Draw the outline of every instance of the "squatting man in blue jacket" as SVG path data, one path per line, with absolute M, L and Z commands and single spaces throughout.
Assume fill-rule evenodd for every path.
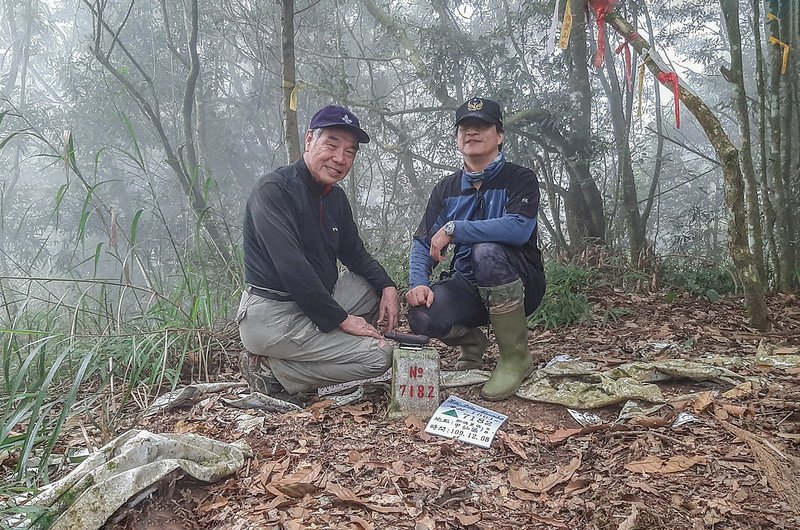
M 441 180 L 431 193 L 424 216 L 413 238 L 410 260 L 410 289 L 405 296 L 409 304 L 408 321 L 414 333 L 437 337 L 450 346 L 460 346 L 461 352 L 455 369 L 465 370 L 483 367 L 483 356 L 488 340 L 480 327 L 491 322 L 500 351 L 499 359 L 491 376 L 480 392 L 486 400 L 503 400 L 513 395 L 534 367 L 528 348 L 526 319 L 539 305 L 544 293 L 545 283 L 541 253 L 537 245 L 538 180 L 532 170 L 506 161 L 502 149 L 504 135 L 502 110 L 497 102 L 483 98 L 471 98 L 457 109 L 455 119 L 457 147 L 463 157 L 463 168 Z M 432 271 L 451 246 L 455 255 L 450 270 L 443 273 L 439 281 L 430 284 Z
M 243 238 L 246 289 L 242 294 L 237 317 L 241 339 L 246 350 L 240 358 L 242 371 L 252 390 L 273 395 L 284 390 L 291 395 L 328 385 L 378 376 L 391 367 L 392 349 L 373 325 L 378 321 L 385 331 L 392 331 L 398 322 L 399 304 L 396 286 L 383 268 L 365 249 L 344 191 L 337 185 L 351 170 L 360 145 L 371 141 L 355 115 L 344 107 L 326 106 L 315 114 L 305 135 L 305 153 L 294 164 L 278 168 L 262 177 L 253 190 L 246 205 Z M 337 259 L 349 270 L 340 276 L 337 267 Z

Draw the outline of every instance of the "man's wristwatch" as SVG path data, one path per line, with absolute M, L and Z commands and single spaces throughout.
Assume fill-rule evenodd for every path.
M 452 221 L 449 221 L 443 225 L 443 229 L 446 235 L 450 237 L 454 237 L 455 226 L 455 222 L 451 220 Z

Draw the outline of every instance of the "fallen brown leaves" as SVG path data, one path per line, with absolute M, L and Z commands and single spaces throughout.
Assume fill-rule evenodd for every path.
M 535 483 L 529 478 L 527 469 L 521 468 L 516 468 L 509 471 L 509 481 L 512 487 L 532 493 L 543 493 L 548 492 L 557 486 L 570 480 L 580 466 L 581 462 L 581 458 L 579 456 L 572 459 L 569 464 L 563 467 L 556 465 L 556 470 L 541 479 Z M 515 492 L 517 497 L 526 500 L 535 500 L 521 491 Z
M 650 456 L 641 460 L 625 464 L 625 469 L 637 473 L 649 474 L 656 473 L 675 473 L 681 471 L 685 471 L 698 464 L 706 464 L 706 458 L 702 456 L 674 456 L 665 460 L 655 456 Z
M 169 431 L 195 432 L 222 439 L 247 438 L 256 455 L 234 479 L 193 489 L 160 497 L 155 507 L 181 505 L 187 514 L 186 528 L 241 530 L 252 528 L 279 529 L 454 529 L 487 530 L 548 528 L 630 530 L 637 528 L 691 529 L 708 528 L 800 528 L 798 473 L 800 469 L 800 392 L 795 371 L 754 367 L 735 370 L 754 379 L 736 387 L 675 381 L 662 385 L 665 397 L 690 396 L 661 411 L 627 423 L 615 423 L 619 407 L 597 411 L 607 423 L 582 428 L 561 407 L 514 399 L 496 404 L 481 401 L 478 388 L 457 388 L 457 395 L 510 416 L 489 451 L 423 433 L 425 423 L 415 418 L 387 421 L 385 396 L 376 392 L 365 402 L 336 409 L 330 401 L 318 402 L 300 413 L 264 414 L 264 424 L 245 435 L 236 431 L 238 413 L 217 403 L 163 416 L 156 427 Z M 788 354 L 800 343 L 798 302 L 784 297 L 769 299 L 779 328 L 767 336 L 749 331 L 740 299 L 724 298 L 716 303 L 682 297 L 669 304 L 661 294 L 633 296 L 608 289 L 590 294 L 596 320 L 573 328 L 531 333 L 531 349 L 547 357 L 564 353 L 612 366 L 628 360 L 709 355 L 752 355 L 763 338 L 774 342 Z M 629 308 L 629 315 L 601 324 L 602 315 L 610 308 Z M 675 428 L 671 425 L 680 412 L 692 413 L 695 420 Z M 457 354 L 438 344 L 446 367 Z

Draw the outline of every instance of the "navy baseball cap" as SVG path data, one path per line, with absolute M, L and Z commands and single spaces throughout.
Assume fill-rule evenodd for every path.
M 356 136 L 359 143 L 370 143 L 370 136 L 361 128 L 359 120 L 351 111 L 344 107 L 338 106 L 330 105 L 322 108 L 312 117 L 309 128 L 311 130 L 319 128 L 336 127 L 343 127 L 351 129 Z
M 498 124 L 502 127 L 503 114 L 500 105 L 496 102 L 492 100 L 478 97 L 473 97 L 460 106 L 456 112 L 456 116 L 455 127 L 463 120 L 469 118 L 476 118 L 491 124 Z

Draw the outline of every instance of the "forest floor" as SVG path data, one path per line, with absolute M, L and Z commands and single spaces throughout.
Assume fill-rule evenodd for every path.
M 362 402 L 337 408 L 321 398 L 300 412 L 278 413 L 228 408 L 217 397 L 140 422 L 139 426 L 156 432 L 195 433 L 223 441 L 246 440 L 254 454 L 234 476 L 209 485 L 186 477 L 163 484 L 157 494 L 134 507 L 123 507 L 108 529 L 396 529 L 595 529 L 800 528 L 800 366 L 780 368 L 758 363 L 734 370 L 752 381 L 744 385 L 670 380 L 658 384 L 666 398 L 691 394 L 693 398 L 672 403 L 652 416 L 624 422 L 616 422 L 621 404 L 594 411 L 606 422 L 582 428 L 563 406 L 527 401 L 516 397 L 497 404 L 483 401 L 477 385 L 451 389 L 447 392 L 509 416 L 489 450 L 424 433 L 424 423 L 414 419 L 388 420 L 386 391 L 373 392 Z M 664 293 L 634 294 L 602 289 L 588 293 L 594 312 L 585 323 L 551 331 L 529 333 L 530 350 L 544 362 L 561 353 L 591 361 L 603 370 L 629 361 L 715 356 L 753 356 L 762 340 L 774 345 L 776 354 L 796 354 L 800 341 L 800 304 L 797 296 L 779 295 L 768 300 L 776 328 L 765 334 L 748 328 L 742 297 L 725 297 L 715 302 L 684 295 L 668 302 Z M 236 351 L 220 352 L 218 380 L 239 380 Z M 454 363 L 457 353 L 437 342 L 445 371 Z M 264 421 L 243 431 L 237 426 L 244 412 Z M 695 420 L 674 428 L 672 421 L 681 410 L 691 413 Z

